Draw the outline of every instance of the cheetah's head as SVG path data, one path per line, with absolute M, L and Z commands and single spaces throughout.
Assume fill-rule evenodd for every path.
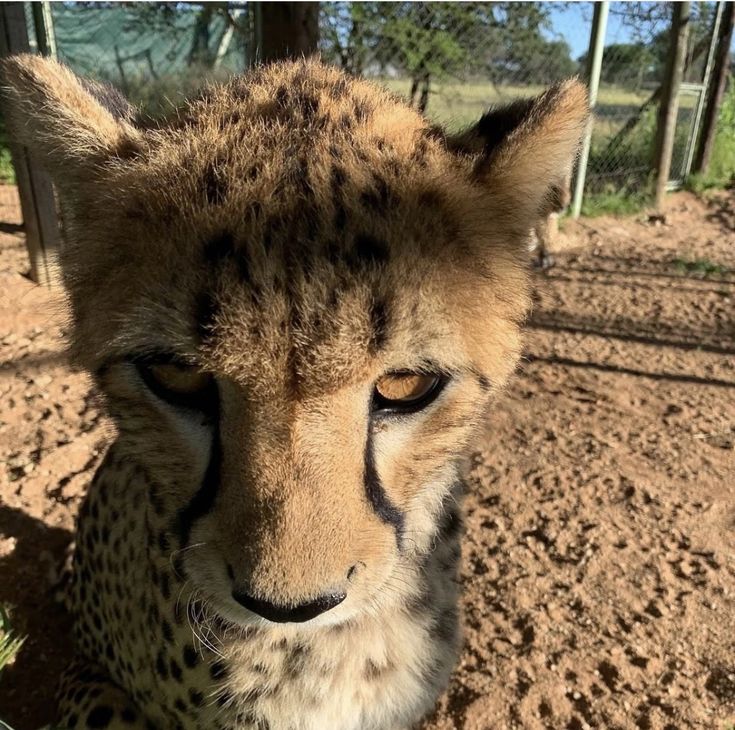
M 412 574 L 435 546 L 447 502 L 461 474 L 461 464 L 489 402 L 514 369 L 520 352 L 519 326 L 528 308 L 525 237 L 547 209 L 553 187 L 569 173 L 587 114 L 585 90 L 574 80 L 558 85 L 539 97 L 490 112 L 461 136 L 447 135 L 405 104 L 372 84 L 309 61 L 264 67 L 208 91 L 166 122 L 144 126 L 120 97 L 48 60 L 25 56 L 4 62 L 7 110 L 18 135 L 33 152 L 42 155 L 56 183 L 66 230 L 61 262 L 73 319 L 72 354 L 96 376 L 119 428 L 119 449 L 149 477 L 152 492 L 147 516 L 181 552 L 183 570 L 225 618 L 241 625 L 266 620 L 336 622 L 408 597 Z

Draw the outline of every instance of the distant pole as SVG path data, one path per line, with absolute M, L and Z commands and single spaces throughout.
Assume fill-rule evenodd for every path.
M 260 50 L 260 60 L 266 62 L 286 58 L 296 58 L 313 55 L 317 50 L 319 35 L 318 22 L 319 2 L 262 2 L 257 4 L 259 8 L 261 29 L 259 42 Z
M 712 67 L 716 53 L 725 5 L 724 0 L 718 0 L 716 8 L 705 66 L 702 78 L 702 87 L 697 102 L 691 134 L 687 149 L 687 156 L 685 168 L 685 175 L 690 175 L 697 145 L 702 117 L 705 108 L 710 87 Z
M 694 173 L 705 173 L 708 169 L 717 128 L 717 122 L 724 94 L 729 73 L 729 51 L 733 36 L 733 29 L 735 25 L 735 2 L 725 2 L 724 16 L 720 25 L 713 71 L 710 78 L 711 86 L 705 91 L 708 95 L 703 117 L 703 127 L 693 169 Z
M 595 111 L 601 73 L 607 22 L 609 10 L 609 1 L 595 2 L 589 48 L 587 73 L 589 88 L 589 101 L 591 113 L 588 121 L 577 168 L 572 208 L 572 214 L 575 219 L 580 217 L 582 204 L 593 129 L 593 115 Z
M 655 154 L 654 158 L 657 170 L 656 174 L 655 209 L 661 215 L 663 211 L 666 191 L 670 173 L 679 103 L 679 93 L 685 63 L 687 42 L 690 20 L 690 1 L 672 3 L 672 17 L 670 39 L 663 93 L 658 115 Z
M 46 1 L 42 2 L 32 2 L 31 5 L 34 28 L 38 47 L 38 51 L 41 55 L 53 58 L 57 58 L 57 50 L 52 11 L 50 2 Z
M 248 10 L 251 15 L 251 48 L 249 62 L 248 66 L 256 65 L 262 62 L 262 17 L 261 2 L 254 2 L 247 5 Z

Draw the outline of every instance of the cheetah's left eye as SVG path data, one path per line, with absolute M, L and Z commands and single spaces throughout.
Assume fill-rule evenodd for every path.
M 168 362 L 138 363 L 138 369 L 144 382 L 156 396 L 174 405 L 206 410 L 216 406 L 217 402 L 216 384 L 211 374 L 203 372 L 194 366 L 179 362 L 172 361 Z

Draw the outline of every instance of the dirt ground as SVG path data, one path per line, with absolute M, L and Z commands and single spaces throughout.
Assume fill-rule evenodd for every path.
M 475 730 L 616 728 L 733 730 L 735 717 L 735 191 L 704 202 L 685 192 L 672 197 L 666 224 L 656 226 L 643 218 L 600 218 L 566 226 L 566 249 L 556 256 L 557 266 L 538 278 L 538 303 L 528 332 L 527 357 L 507 394 L 497 403 L 475 457 L 464 553 L 465 651 L 451 685 L 425 730 Z M 11 607 L 15 628 L 29 637 L 20 656 L 0 677 L 0 717 L 18 730 L 32 730 L 50 718 L 53 685 L 69 654 L 68 620 L 53 602 L 50 586 L 71 531 L 79 500 L 105 446 L 107 424 L 96 407 L 86 376 L 67 370 L 60 342 L 62 328 L 48 292 L 29 283 L 22 231 L 12 224 L 14 211 L 4 207 L 0 232 L 0 454 L 0 603 Z

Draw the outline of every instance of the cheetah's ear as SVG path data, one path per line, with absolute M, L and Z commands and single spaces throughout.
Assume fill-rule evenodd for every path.
M 458 136 L 446 140 L 449 150 L 477 156 L 472 176 L 490 192 L 493 214 L 501 216 L 506 224 L 526 230 L 553 209 L 559 197 L 559 189 L 568 184 L 589 113 L 586 87 L 575 78 L 553 86 L 536 98 L 521 100 L 486 113 L 476 125 Z
M 37 56 L 24 54 L 10 57 L 0 63 L 0 73 L 2 77 L 4 112 L 15 139 L 43 158 L 53 176 L 65 179 L 86 176 L 112 159 L 129 157 L 138 153 L 142 146 L 142 133 L 132 125 L 133 109 L 115 90 L 97 83 L 78 78 L 68 69 L 55 61 Z

